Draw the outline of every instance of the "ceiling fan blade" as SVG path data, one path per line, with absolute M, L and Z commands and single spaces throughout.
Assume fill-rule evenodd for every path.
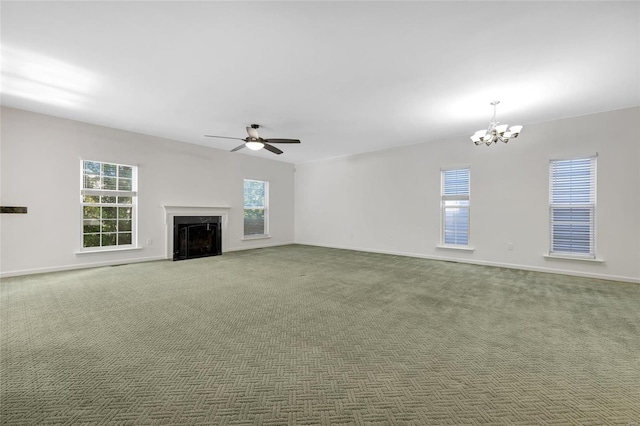
M 297 139 L 265 139 L 266 142 L 271 143 L 301 143 L 301 141 Z
M 203 135 L 206 137 L 221 138 L 228 139 L 232 139 L 245 141 L 245 139 L 232 137 L 217 136 L 211 135 Z
M 240 145 L 230 151 L 230 152 L 234 152 L 239 150 L 245 147 L 245 144 L 241 144 L 243 145 Z
M 264 148 L 269 151 L 279 155 L 283 153 L 281 150 L 267 143 L 264 143 Z
M 258 139 L 260 138 L 259 134 L 256 128 L 248 127 L 246 127 L 247 132 L 249 136 L 253 138 Z

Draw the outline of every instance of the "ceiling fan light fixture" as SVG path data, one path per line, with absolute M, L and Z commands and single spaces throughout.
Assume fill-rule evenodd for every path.
M 257 151 L 263 148 L 268 151 L 277 155 L 283 154 L 283 151 L 271 144 L 283 143 L 292 144 L 298 144 L 302 142 L 298 139 L 285 139 L 281 138 L 267 139 L 263 139 L 259 134 L 257 129 L 261 126 L 257 124 L 252 124 L 246 128 L 247 132 L 249 136 L 245 138 L 229 137 L 224 136 L 204 135 L 207 137 L 240 140 L 244 142 L 230 151 L 231 152 L 235 152 L 245 148 L 255 151 Z
M 257 141 L 250 141 L 245 144 L 248 149 L 256 151 L 261 149 L 264 147 L 264 143 Z

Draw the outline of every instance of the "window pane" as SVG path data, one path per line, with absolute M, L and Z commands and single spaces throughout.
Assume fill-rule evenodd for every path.
M 100 162 L 87 161 L 83 161 L 83 174 L 98 175 L 100 174 Z
M 132 167 L 130 166 L 125 166 L 122 165 L 118 166 L 118 176 L 122 178 L 122 177 L 127 178 L 132 178 Z
M 118 189 L 122 191 L 130 191 L 132 188 L 132 181 L 131 179 L 123 178 L 119 178 L 118 181 Z
M 117 188 L 117 179 L 114 177 L 105 177 L 104 176 L 103 181 L 102 189 L 109 190 L 116 190 Z
M 99 247 L 100 245 L 100 235 L 98 234 L 87 234 L 83 236 L 83 247 Z
M 118 229 L 116 227 L 117 225 L 117 221 L 115 220 L 103 220 L 102 223 L 102 232 L 114 232 Z
M 131 219 L 132 215 L 132 208 L 130 207 L 119 207 L 118 210 L 118 218 L 123 219 Z
M 130 233 L 118 233 L 118 245 L 127 245 L 132 243 L 132 234 Z
M 552 218 L 553 222 L 568 222 L 588 224 L 592 221 L 592 208 L 553 208 L 552 213 Z
M 265 225 L 264 221 L 265 217 L 265 213 L 263 209 L 244 209 L 244 235 L 260 235 L 265 233 Z
M 85 219 L 83 222 L 83 232 L 86 233 L 93 233 L 100 232 L 100 221 L 96 219 Z
M 244 183 L 244 207 L 247 208 L 265 207 L 265 182 L 261 181 L 245 180 Z
M 469 218 L 468 213 L 469 211 L 467 207 L 445 207 L 444 230 L 444 244 L 453 244 L 464 245 L 468 244 L 468 228 Z
M 98 175 L 86 175 L 84 176 L 83 177 L 83 188 L 90 189 L 100 189 L 100 176 Z
M 94 206 L 84 206 L 83 209 L 83 217 L 86 219 L 94 218 L 95 219 L 99 219 L 100 217 L 100 207 Z
M 117 166 L 113 164 L 111 164 L 103 163 L 103 175 L 105 176 L 112 177 L 116 177 L 117 173 Z
M 119 220 L 118 223 L 118 230 L 119 232 L 126 231 L 130 231 L 132 230 L 131 226 L 132 226 L 131 220 Z
M 551 202 L 555 204 L 585 204 L 593 202 L 595 191 L 595 175 L 594 171 L 595 163 L 595 158 L 587 158 L 585 159 L 563 160 L 556 160 L 551 162 Z
M 587 254 L 591 253 L 593 248 L 592 237 L 593 209 L 589 207 L 584 208 L 552 208 L 551 216 L 552 218 L 552 252 L 558 252 Z
M 132 202 L 132 197 L 118 197 L 118 204 L 131 204 Z
M 455 170 L 442 170 L 442 195 L 452 196 L 453 195 L 469 195 L 470 177 L 470 169 L 457 169 Z
M 571 224 L 561 224 L 553 224 L 553 233 L 552 252 L 562 252 L 586 254 L 591 253 L 591 239 L 589 225 Z
M 102 246 L 111 246 L 116 245 L 117 234 L 115 233 L 110 233 L 108 234 L 102 234 Z
M 102 207 L 102 218 L 109 219 L 115 219 L 117 216 L 117 207 Z
M 108 204 L 110 203 L 115 205 L 117 197 L 113 196 L 102 196 L 102 203 L 106 203 Z
M 83 196 L 83 202 L 86 203 L 99 203 L 100 201 L 100 197 L 98 196 L 85 196 L 87 195 Z

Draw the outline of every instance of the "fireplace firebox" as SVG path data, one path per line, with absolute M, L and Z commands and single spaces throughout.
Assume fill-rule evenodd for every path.
M 221 230 L 222 220 L 221 216 L 174 216 L 174 241 L 173 260 L 180 260 L 210 256 L 222 255 Z

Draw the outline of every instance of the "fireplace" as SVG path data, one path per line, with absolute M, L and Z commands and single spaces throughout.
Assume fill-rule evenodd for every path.
M 210 256 L 222 255 L 222 216 L 174 216 L 173 260 L 180 260 Z

